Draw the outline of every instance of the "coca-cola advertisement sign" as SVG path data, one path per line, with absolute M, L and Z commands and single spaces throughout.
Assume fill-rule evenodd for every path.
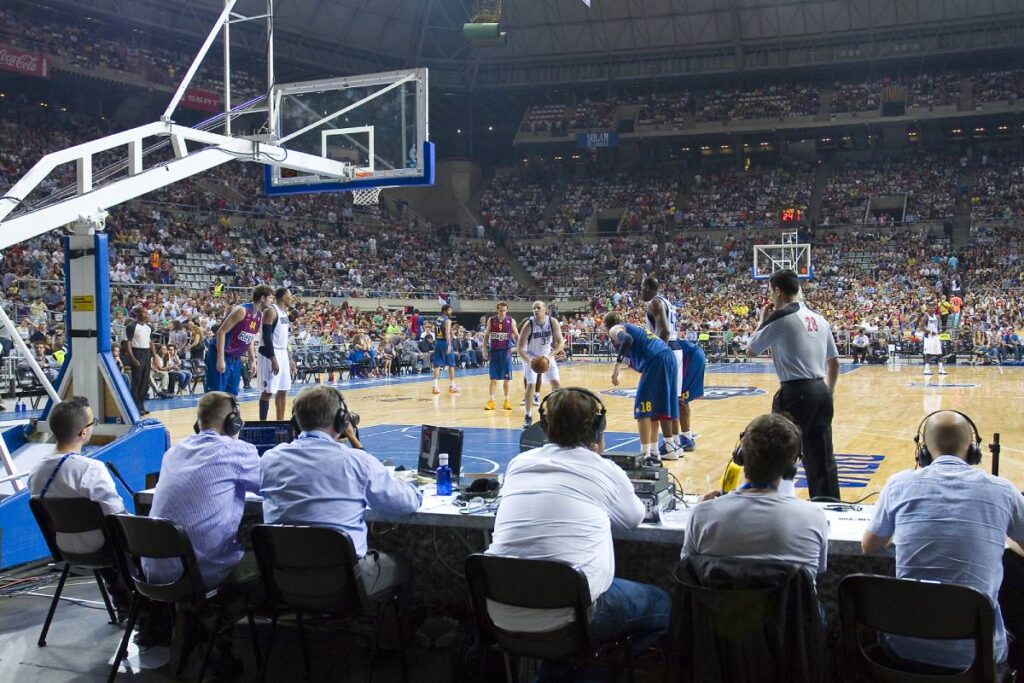
M 36 77 L 49 78 L 50 72 L 50 60 L 48 56 L 7 46 L 0 45 L 0 69 Z
M 221 109 L 221 100 L 219 94 L 203 90 L 193 88 L 189 88 L 185 93 L 182 99 L 181 103 L 183 107 L 210 112 L 219 112 Z

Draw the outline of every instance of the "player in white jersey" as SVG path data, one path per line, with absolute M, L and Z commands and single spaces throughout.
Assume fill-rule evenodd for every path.
M 534 301 L 532 309 L 534 314 L 524 321 L 520 330 L 517 345 L 517 352 L 524 362 L 524 371 L 525 411 L 524 428 L 532 423 L 532 406 L 540 404 L 540 390 L 543 379 L 547 379 L 553 389 L 558 389 L 560 385 L 559 373 L 555 357 L 561 353 L 565 344 L 558 321 L 547 313 L 547 307 L 543 301 Z M 532 360 L 542 356 L 547 357 L 549 365 L 546 371 L 538 375 L 531 367 Z M 534 391 L 533 402 L 529 398 L 531 385 Z
M 675 306 L 665 297 L 658 294 L 660 284 L 656 278 L 649 276 L 643 280 L 641 287 L 641 300 L 647 303 L 645 320 L 647 329 L 667 343 L 676 359 L 675 393 L 677 397 L 682 396 L 683 368 L 683 352 L 678 339 L 678 316 Z M 683 452 L 679 439 L 681 428 L 680 420 L 676 418 L 670 423 L 666 421 L 661 422 L 663 431 L 664 443 L 659 449 L 659 454 L 662 459 L 675 460 L 682 456 Z
M 287 288 L 279 288 L 275 293 L 275 303 L 264 312 L 262 323 L 262 339 L 258 356 L 258 372 L 262 392 L 259 399 L 259 411 L 260 421 L 268 418 L 270 397 L 274 394 L 276 419 L 284 421 L 286 398 L 297 366 L 287 350 L 291 330 L 288 309 L 293 297 Z

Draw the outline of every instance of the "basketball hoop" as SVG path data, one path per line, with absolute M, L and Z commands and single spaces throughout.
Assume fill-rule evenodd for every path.
M 379 200 L 379 196 L 382 188 L 378 187 L 365 188 L 355 189 L 351 191 L 353 199 L 353 205 L 362 206 L 376 206 Z

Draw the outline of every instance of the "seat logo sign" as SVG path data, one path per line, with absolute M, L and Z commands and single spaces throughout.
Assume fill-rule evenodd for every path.
M 738 397 L 755 396 L 764 395 L 767 391 L 755 387 L 725 386 L 709 386 L 705 388 L 705 394 L 702 400 L 720 400 Z M 631 398 L 636 398 L 636 388 L 628 389 L 612 389 L 601 392 L 607 395 Z

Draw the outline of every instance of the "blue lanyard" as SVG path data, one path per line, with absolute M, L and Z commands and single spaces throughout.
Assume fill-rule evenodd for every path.
M 336 441 L 328 436 L 321 433 L 304 432 L 298 436 L 298 439 L 317 439 L 329 442 L 330 443 L 335 443 Z
M 750 489 L 764 489 L 777 490 L 777 486 L 770 483 L 756 482 L 748 482 L 739 487 L 739 491 L 742 491 Z
M 43 498 L 52 484 L 58 472 L 66 461 L 70 456 L 76 453 L 72 452 L 64 455 L 51 473 L 39 494 L 39 498 Z

